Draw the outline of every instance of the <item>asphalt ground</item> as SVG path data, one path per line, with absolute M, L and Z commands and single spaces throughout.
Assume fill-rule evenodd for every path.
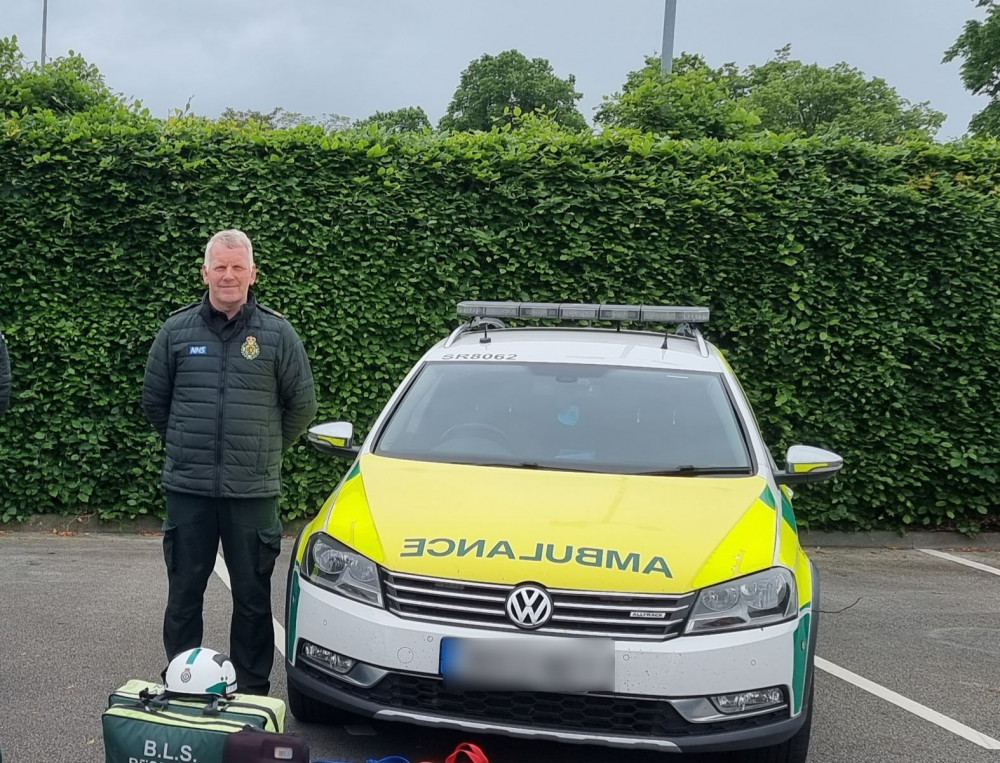
M 823 547 L 808 550 L 821 571 L 823 590 L 811 763 L 919 761 L 976 763 L 1000 758 L 1000 550 L 965 548 L 927 553 L 921 550 Z M 154 680 L 162 666 L 161 621 L 166 592 L 160 539 L 157 535 L 76 534 L 0 531 L 0 745 L 5 763 L 101 763 L 104 759 L 100 720 L 109 692 L 132 677 Z M 417 761 L 442 761 L 459 741 L 475 741 L 494 763 L 568 761 L 587 763 L 704 760 L 683 756 L 467 735 L 396 724 L 360 722 L 347 726 L 305 726 L 289 716 L 287 728 L 308 740 L 314 758 L 361 761 L 396 754 Z M 231 597 L 222 576 L 213 575 L 206 596 L 206 645 L 226 651 Z M 274 585 L 274 613 L 283 612 L 283 579 L 293 539 L 286 538 Z M 284 698 L 284 672 L 281 654 L 276 654 L 272 693 Z

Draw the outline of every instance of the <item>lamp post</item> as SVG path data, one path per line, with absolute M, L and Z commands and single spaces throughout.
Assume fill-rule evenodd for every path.
M 46 62 L 46 44 L 47 22 L 47 10 L 48 0 L 43 0 L 42 38 L 41 49 L 41 66 L 44 66 Z
M 663 40 L 661 58 L 661 71 L 664 73 L 671 73 L 672 67 L 677 0 L 665 0 L 663 32 Z

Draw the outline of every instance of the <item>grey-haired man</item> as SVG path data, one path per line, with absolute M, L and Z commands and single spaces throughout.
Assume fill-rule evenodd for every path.
M 167 445 L 162 478 L 167 506 L 163 542 L 169 589 L 163 629 L 166 658 L 203 644 L 203 595 L 213 569 L 220 539 L 231 580 L 234 601 L 229 652 L 241 691 L 265 694 L 269 691 L 274 639 L 269 583 L 280 547 L 281 525 L 278 514 L 282 451 L 300 437 L 315 415 L 317 406 L 310 364 L 299 336 L 281 314 L 256 302 L 250 290 L 257 276 L 250 239 L 240 230 L 225 230 L 214 235 L 206 246 L 202 277 L 208 289 L 202 300 L 173 312 L 159 332 L 149 353 L 141 398 L 145 413 Z

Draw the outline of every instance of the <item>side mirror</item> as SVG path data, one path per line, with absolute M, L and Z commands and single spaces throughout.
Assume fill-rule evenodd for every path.
M 794 445 L 787 450 L 785 470 L 774 473 L 776 481 L 779 485 L 798 484 L 822 481 L 834 476 L 840 471 L 843 465 L 843 458 L 835 453 L 820 448 L 803 445 Z
M 361 447 L 353 445 L 353 424 L 349 422 L 327 422 L 312 427 L 308 430 L 307 439 L 315 448 L 327 454 L 336 456 L 353 458 L 357 456 Z

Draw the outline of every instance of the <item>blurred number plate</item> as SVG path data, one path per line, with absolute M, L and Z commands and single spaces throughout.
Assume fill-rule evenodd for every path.
M 565 692 L 614 691 L 614 645 L 611 639 L 569 639 L 542 637 L 534 639 L 479 639 L 443 638 L 441 645 L 441 673 L 448 688 L 463 689 Z

